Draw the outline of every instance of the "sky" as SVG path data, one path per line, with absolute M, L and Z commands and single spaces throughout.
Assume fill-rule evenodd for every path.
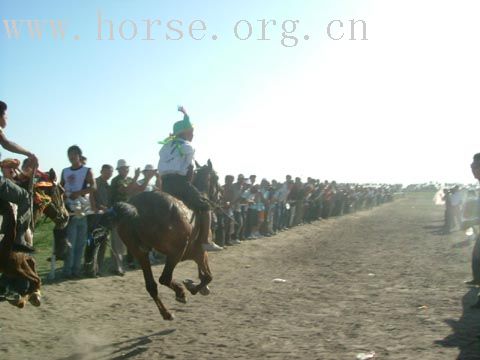
M 480 82 L 477 16 L 480 6 L 477 1 L 385 0 L 346 1 L 332 0 L 229 1 L 197 0 L 166 1 L 140 0 L 42 1 L 0 0 L 0 99 L 9 105 L 6 136 L 36 154 L 42 169 L 54 168 L 59 171 L 69 165 L 65 150 L 72 144 L 80 145 L 95 176 L 104 162 L 115 166 L 118 159 L 125 158 L 133 168 L 150 163 L 157 165 L 159 144 L 172 130 L 173 123 L 181 118 L 176 105 L 184 105 L 195 127 L 196 158 L 201 164 L 210 159 L 221 176 L 242 173 L 283 180 L 286 174 L 345 182 L 375 183 L 474 182 L 469 167 L 473 154 L 480 151 L 476 122 L 479 117 L 477 95 Z M 43 39 L 31 38 L 26 20 L 41 20 Z M 63 40 L 53 37 L 49 20 L 62 21 L 65 31 Z M 189 35 L 189 26 L 194 20 L 202 20 L 207 29 L 192 31 L 195 40 Z M 366 23 L 366 40 L 363 40 L 363 23 L 355 25 L 355 40 L 351 40 L 351 19 Z M 7 32 L 7 24 L 11 31 L 12 20 L 17 20 L 18 38 Z M 253 31 L 249 39 L 240 41 L 248 35 L 248 23 Z M 2 158 L 13 156 L 2 150 Z M 331 38 L 326 30 L 331 22 Z M 192 27 L 202 28 L 198 21 Z M 111 41 L 110 24 L 114 27 Z

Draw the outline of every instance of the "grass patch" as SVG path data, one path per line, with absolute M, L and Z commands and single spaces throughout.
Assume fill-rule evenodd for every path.
M 53 244 L 54 240 L 53 233 L 54 224 L 50 221 L 45 222 L 41 221 L 35 229 L 34 240 L 35 253 L 34 257 L 36 261 L 37 271 L 42 280 L 46 280 L 50 270 L 50 261 L 46 260 L 51 257 L 53 249 Z M 108 269 L 112 263 L 111 254 L 107 246 L 104 263 L 104 267 Z M 63 267 L 63 261 L 56 261 L 56 278 L 61 278 L 61 271 Z
M 54 226 L 53 222 L 50 221 L 46 222 L 42 222 L 35 227 L 34 242 L 34 246 L 36 250 L 34 255 L 36 262 L 38 274 L 43 278 L 48 274 L 50 267 L 50 263 L 46 260 L 52 255 L 53 239 L 53 230 Z M 57 264 L 63 266 L 63 263 L 59 262 Z

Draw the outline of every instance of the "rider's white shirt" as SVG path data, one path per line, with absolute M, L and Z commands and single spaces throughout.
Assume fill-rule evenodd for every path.
M 164 145 L 159 152 L 160 158 L 158 165 L 158 171 L 160 175 L 167 175 L 176 174 L 184 176 L 187 175 L 189 169 L 193 164 L 195 151 L 190 142 L 182 139 L 177 139 Z

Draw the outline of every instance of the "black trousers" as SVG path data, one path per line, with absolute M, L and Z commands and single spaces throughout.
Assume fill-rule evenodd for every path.
M 173 174 L 171 175 L 166 175 L 162 176 L 162 191 L 163 191 L 179 199 L 185 203 L 191 210 L 200 211 L 211 210 L 208 202 L 201 194 L 188 180 L 186 176 Z

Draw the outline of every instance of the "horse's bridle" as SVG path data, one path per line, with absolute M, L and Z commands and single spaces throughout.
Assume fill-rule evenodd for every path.
M 68 214 L 65 209 L 62 202 L 61 185 L 51 183 L 47 185 L 42 188 L 50 188 L 51 190 L 51 194 L 46 194 L 44 190 L 41 191 L 42 187 L 37 187 L 35 191 L 38 192 L 34 195 L 37 199 L 35 205 L 40 213 L 44 214 L 54 222 L 56 226 L 63 227 L 67 225 L 68 219 Z

